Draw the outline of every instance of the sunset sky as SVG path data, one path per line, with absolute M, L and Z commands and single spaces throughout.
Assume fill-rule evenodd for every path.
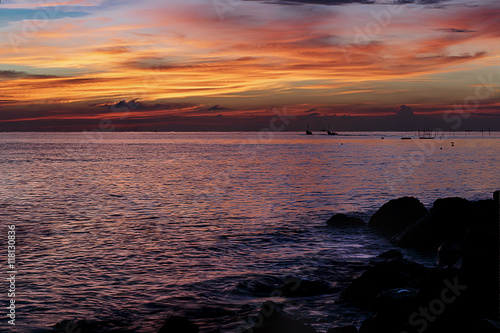
M 407 0 L 395 4 L 390 0 L 268 0 L 264 1 L 240 0 L 141 0 L 72 0 L 3 0 L 0 6 L 0 130 L 56 130 L 94 128 L 104 120 L 121 129 L 141 129 L 141 125 L 164 129 L 221 129 L 242 128 L 256 117 L 274 116 L 270 109 L 282 110 L 298 119 L 338 116 L 385 116 L 394 114 L 398 105 L 407 104 L 417 115 L 438 116 L 448 110 L 464 109 L 464 117 L 483 117 L 487 122 L 500 121 L 499 81 L 500 4 L 498 0 L 473 1 Z

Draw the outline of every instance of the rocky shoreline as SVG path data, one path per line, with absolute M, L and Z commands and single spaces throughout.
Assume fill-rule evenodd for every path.
M 373 314 L 358 326 L 331 327 L 326 333 L 462 333 L 481 333 L 500 332 L 499 305 L 499 191 L 495 191 L 492 199 L 487 200 L 471 201 L 461 198 L 445 198 L 436 200 L 428 211 L 417 198 L 407 197 L 391 200 L 378 209 L 368 222 L 368 226 L 384 235 L 396 247 L 436 252 L 436 263 L 434 267 L 428 267 L 404 258 L 399 249 L 393 249 L 380 254 L 362 274 L 354 278 L 341 293 L 336 301 Z M 310 325 L 293 318 L 282 306 L 271 301 L 265 301 L 255 315 L 253 327 L 240 331 L 251 333 L 320 333 Z M 329 294 L 328 285 L 309 281 L 290 281 L 282 290 L 282 295 L 319 294 Z M 192 320 L 197 319 L 173 316 L 167 319 L 158 333 L 197 333 L 201 330 Z M 335 214 L 326 223 L 333 228 L 354 228 L 366 225 L 365 221 L 347 214 Z M 82 333 L 93 332 L 92 326 L 82 322 L 73 323 Z M 69 321 L 64 321 L 55 325 L 53 332 L 66 332 Z

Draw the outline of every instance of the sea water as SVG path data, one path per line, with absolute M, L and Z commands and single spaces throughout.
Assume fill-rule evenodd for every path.
M 63 320 L 84 319 L 104 331 L 156 332 L 169 315 L 187 315 L 200 325 L 202 331 L 236 332 L 251 326 L 252 316 L 263 301 L 274 300 L 289 312 L 323 332 L 337 324 L 359 323 L 367 314 L 337 303 L 338 294 L 351 278 L 360 273 L 374 256 L 392 247 L 387 239 L 368 228 L 336 229 L 326 226 L 325 222 L 333 213 L 351 213 L 367 221 L 375 210 L 390 199 L 408 195 L 417 197 L 428 207 L 439 197 L 458 196 L 470 199 L 488 199 L 500 186 L 500 133 L 461 133 L 449 134 L 421 141 L 411 133 L 352 132 L 330 137 L 321 133 L 311 136 L 294 132 L 272 133 L 0 133 L 0 198 L 1 240 L 6 254 L 7 225 L 16 225 L 16 328 L 23 332 L 42 331 Z M 289 279 L 327 282 L 331 288 L 327 294 L 285 297 L 278 292 Z M 430 266 L 434 257 L 404 250 L 405 255 Z M 6 262 L 1 272 L 4 282 L 7 272 Z M 400 139 L 412 135 L 411 141 Z

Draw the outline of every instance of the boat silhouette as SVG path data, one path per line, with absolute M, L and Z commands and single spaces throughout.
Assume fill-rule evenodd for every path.
M 330 130 L 330 126 L 329 124 L 327 134 L 330 135 L 337 135 L 339 134 Z

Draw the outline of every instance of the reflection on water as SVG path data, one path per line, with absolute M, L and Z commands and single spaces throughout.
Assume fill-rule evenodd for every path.
M 356 272 L 355 266 L 390 246 L 367 229 L 335 231 L 325 227 L 324 222 L 333 212 L 356 212 L 366 217 L 387 200 L 404 195 L 415 195 L 428 205 L 437 197 L 460 196 L 472 199 L 489 197 L 499 186 L 500 138 L 498 134 L 482 139 L 471 135 L 438 140 L 400 140 L 401 133 L 351 133 L 347 136 L 307 136 L 297 133 L 275 133 L 272 139 L 262 138 L 255 133 L 104 133 L 101 139 L 91 140 L 81 133 L 0 133 L 1 219 L 18 228 L 19 323 L 32 330 L 76 317 L 106 321 L 110 327 L 125 325 L 140 333 L 156 331 L 167 314 L 179 313 L 192 315 L 207 327 L 226 321 L 225 331 L 234 330 L 237 320 L 229 320 L 245 309 L 252 309 L 268 297 L 254 292 L 267 289 L 262 286 L 251 289 L 254 283 L 264 284 L 272 291 L 288 276 L 326 279 L 334 286 Z M 310 298 L 306 304 L 290 303 L 288 308 L 314 320 L 330 318 L 334 297 Z

